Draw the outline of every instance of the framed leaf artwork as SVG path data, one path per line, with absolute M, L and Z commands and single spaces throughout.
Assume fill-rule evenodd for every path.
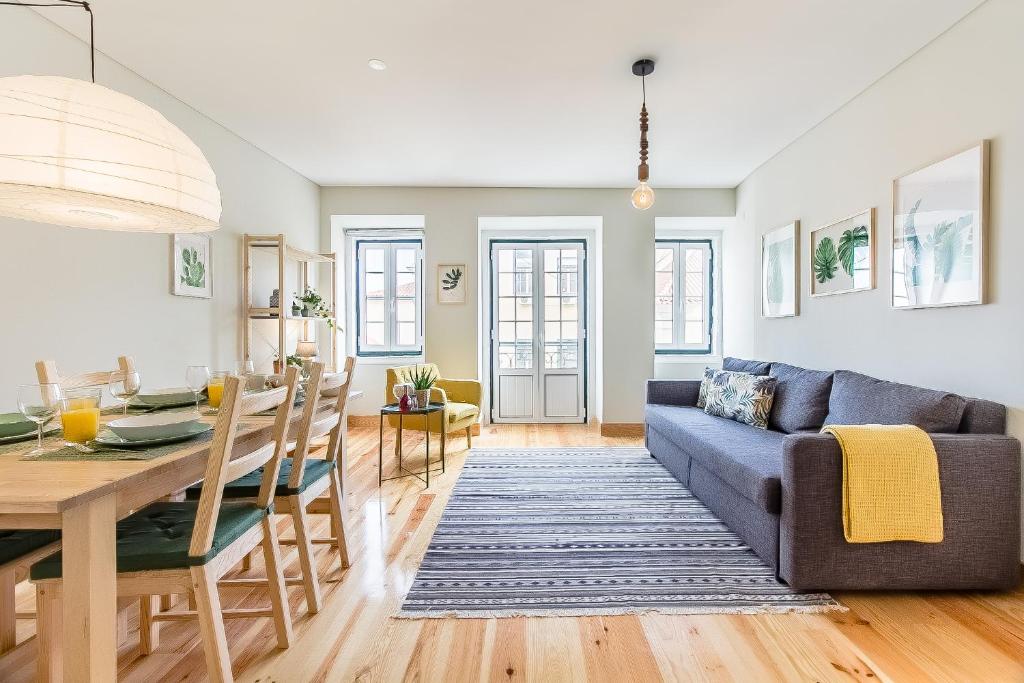
M 440 264 L 437 268 L 437 295 L 439 304 L 464 304 L 466 300 L 466 288 L 467 270 L 465 264 Z
M 985 139 L 971 148 L 896 179 L 893 184 L 892 307 L 902 309 L 984 304 L 984 242 L 987 219 L 988 159 L 989 142 Z
M 875 285 L 874 243 L 875 239 L 875 212 L 874 207 L 809 232 L 810 268 L 810 294 L 814 297 L 874 289 Z
M 766 318 L 792 317 L 798 315 L 799 289 L 799 220 L 768 232 L 762 235 L 761 264 L 761 294 L 762 316 Z
M 171 294 L 179 296 L 202 298 L 213 298 L 213 280 L 211 238 L 205 234 L 176 234 L 171 236 Z

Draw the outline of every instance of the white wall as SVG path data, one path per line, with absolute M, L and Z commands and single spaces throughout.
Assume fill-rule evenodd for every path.
M 4 300 L 4 326 L 0 341 L 0 412 L 16 410 L 16 385 L 35 380 L 33 361 L 52 358 L 66 374 L 115 367 L 118 354 L 135 355 L 145 386 L 183 385 L 186 364 L 201 363 L 232 370 L 242 351 L 239 332 L 241 232 L 285 233 L 301 248 L 318 248 L 319 187 L 240 138 L 123 67 L 98 54 L 96 82 L 132 96 L 157 109 L 192 138 L 204 152 L 217 175 L 223 202 L 222 228 L 213 234 L 214 299 L 204 300 L 175 297 L 169 293 L 169 237 L 75 229 L 0 218 L 0 287 Z M 88 78 L 88 47 L 30 10 L 4 7 L 0 16 L 0 75 L 41 74 Z
M 449 188 L 327 187 L 321 190 L 322 244 L 331 245 L 330 216 L 356 214 L 425 215 L 426 302 L 425 333 L 426 360 L 437 363 L 447 376 L 477 377 L 478 357 L 478 293 L 470 289 L 465 306 L 439 306 L 436 301 L 435 271 L 437 263 L 465 263 L 475 270 L 478 263 L 478 218 L 482 216 L 601 216 L 603 223 L 603 327 L 590 333 L 603 335 L 603 415 L 599 416 L 605 422 L 642 422 L 644 381 L 653 375 L 653 254 L 655 216 L 734 216 L 735 193 L 732 189 L 684 190 L 657 189 L 657 205 L 650 211 L 638 212 L 629 205 L 629 189 Z M 370 396 L 353 408 L 353 413 L 371 414 L 383 396 Z M 366 364 L 356 375 L 383 372 Z M 476 282 L 477 272 L 469 273 L 470 281 Z
M 738 188 L 737 218 L 749 233 L 752 258 L 756 258 L 761 233 L 800 218 L 804 247 L 808 230 L 872 206 L 877 209 L 877 290 L 811 300 L 808 295 L 809 250 L 801 249 L 803 294 L 800 317 L 765 321 L 758 316 L 759 286 L 756 276 L 749 281 L 749 315 L 755 324 L 750 346 L 739 349 L 753 357 L 784 360 L 816 368 L 850 368 L 885 378 L 997 400 L 1010 406 L 1010 433 L 1024 439 L 1024 355 L 1020 350 L 1024 329 L 1021 303 L 1024 284 L 1020 255 L 1024 250 L 1024 74 L 1023 3 L 1018 0 L 990 0 L 751 175 Z M 891 179 L 985 139 L 991 139 L 991 213 L 987 240 L 989 301 L 987 305 L 923 310 L 890 309 Z

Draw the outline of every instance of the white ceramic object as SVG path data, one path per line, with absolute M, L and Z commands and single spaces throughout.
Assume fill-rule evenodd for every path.
M 118 436 L 126 440 L 145 441 L 156 439 L 171 438 L 188 433 L 194 424 L 200 420 L 200 414 L 194 411 L 156 413 L 126 417 L 111 421 L 106 426 Z

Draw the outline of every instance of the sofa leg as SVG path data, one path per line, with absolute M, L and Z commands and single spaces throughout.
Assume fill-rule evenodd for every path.
M 472 426 L 466 427 L 467 444 L 467 448 L 472 448 Z

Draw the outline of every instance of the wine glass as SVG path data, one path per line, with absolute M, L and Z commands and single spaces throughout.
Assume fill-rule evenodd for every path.
M 199 410 L 199 398 L 202 391 L 207 387 L 210 377 L 210 371 L 208 366 L 189 366 L 186 371 L 186 381 L 188 386 L 195 396 L 195 402 L 197 413 Z
M 141 384 L 140 375 L 136 372 L 130 372 L 126 373 L 118 372 L 114 372 L 109 376 L 108 387 L 112 396 L 123 404 L 123 415 L 127 416 L 127 407 L 130 399 L 137 395 L 141 388 Z
M 255 373 L 253 360 L 245 359 L 247 360 L 242 360 L 237 363 L 237 374 L 241 377 L 246 377 Z
M 28 455 L 36 455 L 47 451 L 42 444 L 44 425 L 53 419 L 59 412 L 60 403 L 62 396 L 60 386 L 54 383 L 46 383 L 42 384 L 28 384 L 19 386 L 18 404 L 20 413 L 37 425 L 37 446 Z

